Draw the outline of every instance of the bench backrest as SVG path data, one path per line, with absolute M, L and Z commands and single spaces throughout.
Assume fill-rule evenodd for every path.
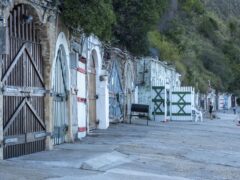
M 149 105 L 139 104 L 132 104 L 131 107 L 131 111 L 134 112 L 149 113 Z

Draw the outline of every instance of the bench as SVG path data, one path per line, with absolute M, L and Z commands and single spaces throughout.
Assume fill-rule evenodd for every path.
M 131 107 L 130 119 L 130 123 L 131 125 L 131 120 L 133 116 L 136 116 L 140 118 L 142 117 L 146 117 L 147 119 L 147 125 L 148 127 L 148 122 L 150 118 L 149 115 L 149 105 L 139 104 L 132 104 Z M 138 113 L 137 115 L 132 113 Z M 144 114 L 141 114 L 142 113 Z

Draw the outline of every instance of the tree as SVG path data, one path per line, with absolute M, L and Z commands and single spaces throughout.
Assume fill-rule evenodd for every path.
M 182 10 L 183 10 L 189 14 L 194 13 L 192 12 L 199 14 L 205 13 L 204 12 L 204 8 L 202 2 L 199 0 L 179 0 L 179 2 L 181 6 Z
M 118 42 L 115 44 L 119 44 L 123 47 L 127 48 L 131 52 L 136 55 L 143 55 L 147 53 L 149 49 L 149 45 L 147 35 L 148 32 L 156 27 L 158 21 L 162 12 L 167 3 L 165 0 L 150 0 L 152 1 L 146 0 L 113 0 L 113 5 L 116 16 L 117 22 L 113 28 L 113 33 L 114 37 Z
M 62 16 L 65 23 L 68 27 L 78 29 L 80 28 L 85 34 L 89 34 L 92 33 L 99 37 L 100 39 L 104 40 L 108 40 L 111 38 L 111 34 L 112 26 L 115 22 L 115 15 L 113 11 L 112 2 L 111 0 L 64 0 L 62 6 Z

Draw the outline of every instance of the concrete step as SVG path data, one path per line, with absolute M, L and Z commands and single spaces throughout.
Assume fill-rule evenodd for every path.
M 114 167 L 122 164 L 131 162 L 132 161 L 128 156 L 123 154 L 116 151 L 112 151 L 114 152 L 106 153 L 101 155 L 90 159 L 82 163 L 81 168 L 81 169 L 88 170 L 101 171 L 105 171 Z

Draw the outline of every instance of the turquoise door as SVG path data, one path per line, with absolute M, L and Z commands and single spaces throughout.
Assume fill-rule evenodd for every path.
M 118 64 L 115 60 L 112 65 L 109 81 L 109 114 L 110 120 L 114 121 L 117 120 L 121 120 L 123 117 L 123 111 L 124 95 L 121 82 L 120 80 L 120 76 L 118 66 Z

